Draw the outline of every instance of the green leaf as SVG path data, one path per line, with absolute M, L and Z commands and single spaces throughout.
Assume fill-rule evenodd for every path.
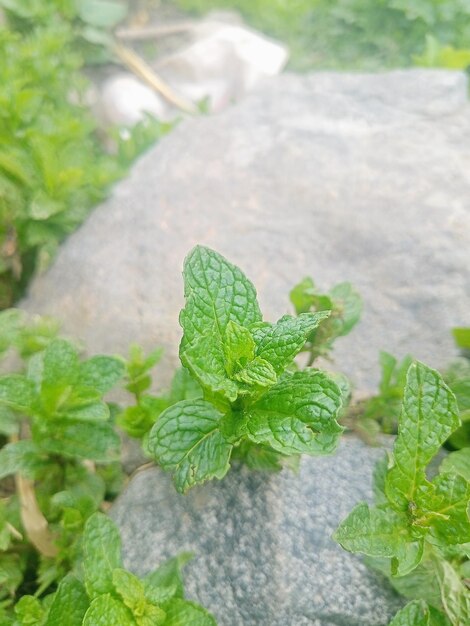
M 183 273 L 184 277 L 186 304 L 180 315 L 180 321 L 184 334 L 180 349 L 180 354 L 184 351 L 187 345 L 194 341 L 197 337 L 213 331 L 222 345 L 229 320 L 233 321 L 244 327 L 261 321 L 262 317 L 257 301 L 255 288 L 240 270 L 215 251 L 202 246 L 196 246 L 185 260 Z
M 226 328 L 223 347 L 227 374 L 231 377 L 235 373 L 243 368 L 246 364 L 254 359 L 255 353 L 255 344 L 252 336 L 249 330 L 241 326 L 233 321 L 229 321 Z
M 46 465 L 47 461 L 41 457 L 41 451 L 32 440 L 25 439 L 20 441 L 8 444 L 0 449 L 0 480 L 9 475 L 19 473 L 25 477 L 30 478 L 34 478 L 37 471 Z
M 445 612 L 453 626 L 463 626 L 470 623 L 470 595 L 467 588 L 465 587 L 457 573 L 450 563 L 442 559 L 435 558 L 434 563 L 436 575 L 441 592 L 441 601 Z
M 126 17 L 128 10 L 127 5 L 115 0 L 79 0 L 76 4 L 76 8 L 80 17 L 86 24 L 105 29 L 109 29 L 115 26 Z
M 122 566 L 121 553 L 121 544 L 118 529 L 110 518 L 101 513 L 95 513 L 86 521 L 83 538 L 84 559 L 83 563 L 85 587 L 90 598 L 95 598 L 101 594 L 114 593 L 113 571 Z
M 335 329 L 337 336 L 342 336 L 347 335 L 358 322 L 361 316 L 362 310 L 362 300 L 360 295 L 349 282 L 344 282 L 336 285 L 331 289 L 330 294 L 334 302 L 334 307 L 339 317 L 336 328 Z
M 465 349 L 470 349 L 470 327 L 457 327 L 452 329 L 452 333 L 455 341 L 458 347 Z
M 83 619 L 90 604 L 85 588 L 81 582 L 70 573 L 60 583 L 51 604 L 45 626 L 75 626 L 82 626 Z
M 305 453 L 310 454 L 326 454 L 332 452 L 336 447 L 339 435 L 342 431 L 335 418 L 341 405 L 341 393 L 337 385 L 322 372 L 311 370 L 296 373 L 282 380 L 275 386 L 270 389 L 255 403 L 246 409 L 248 436 L 254 443 L 266 444 L 284 455 Z
M 194 378 L 190 374 L 188 369 L 184 367 L 179 367 L 175 373 L 172 382 L 169 397 L 169 403 L 172 404 L 184 400 L 188 400 L 198 398 L 202 398 L 202 390 L 200 386 Z
M 167 616 L 163 626 L 217 626 L 215 619 L 203 608 L 194 603 L 182 599 L 176 598 L 171 601 L 166 608 Z
M 354 508 L 348 516 L 340 525 L 332 537 L 345 549 L 352 552 L 360 552 L 369 556 L 395 558 L 399 561 L 405 561 L 409 567 L 402 568 L 401 575 L 408 573 L 402 569 L 410 571 L 418 564 L 422 556 L 422 541 L 415 542 L 410 533 L 406 514 L 387 509 L 371 508 L 365 503 L 361 503 Z M 407 562 L 411 552 L 411 562 Z
M 14 411 L 5 405 L 0 404 L 0 434 L 10 437 L 18 434 L 20 425 L 19 420 Z
M 135 576 L 129 572 L 123 569 L 115 569 L 113 573 L 113 583 L 118 594 L 124 603 L 132 612 L 135 619 L 139 626 L 157 626 L 165 621 L 166 615 L 165 611 L 153 604 L 149 603 L 144 591 L 144 584 Z
M 470 448 L 465 448 L 448 454 L 441 463 L 440 468 L 440 472 L 455 472 L 461 475 L 468 481 L 470 481 Z
M 171 597 L 184 598 L 184 587 L 182 573 L 182 567 L 193 558 L 193 554 L 188 552 L 184 552 L 175 557 L 169 559 L 162 564 L 155 570 L 145 576 L 144 581 L 145 595 L 150 599 L 155 597 L 160 603 Z
M 0 402 L 16 411 L 29 414 L 37 396 L 34 383 L 21 375 L 7 375 L 0 377 Z
M 111 423 L 94 422 L 67 420 L 55 420 L 33 425 L 32 433 L 34 439 L 41 451 L 73 458 L 89 459 L 99 462 L 107 462 L 119 459 L 120 440 Z
M 240 445 L 233 450 L 232 458 L 241 460 L 251 469 L 255 471 L 267 471 L 274 472 L 281 471 L 289 460 L 296 457 L 287 457 L 267 446 L 253 444 L 251 441 L 242 441 Z
M 249 362 L 244 368 L 233 375 L 234 379 L 239 382 L 260 387 L 268 387 L 274 385 L 277 381 L 277 375 L 274 369 L 270 363 L 261 357 L 257 357 Z
M 430 511 L 430 522 L 433 535 L 441 540 L 444 545 L 464 543 L 470 540 L 470 523 L 467 510 L 470 499 L 470 483 L 460 475 L 452 473 L 445 473 L 437 476 L 431 483 L 435 489 L 432 493 L 425 492 L 416 502 L 422 509 Z
M 91 402 L 78 406 L 61 408 L 58 412 L 58 417 L 74 420 L 97 422 L 104 422 L 108 420 L 110 416 L 109 406 L 103 402 Z
M 387 476 L 386 485 L 386 493 L 389 500 L 393 505 L 402 510 L 407 509 L 409 503 L 414 501 L 417 491 L 427 484 L 425 469 L 427 465 L 448 437 L 460 424 L 455 397 L 443 381 L 439 373 L 418 362 L 409 367 L 399 425 L 399 432 L 393 449 L 394 464 Z
M 79 370 L 78 351 L 70 342 L 60 339 L 54 339 L 47 347 L 44 353 L 44 362 L 43 385 L 54 387 L 65 385 L 73 384 L 76 380 Z
M 431 614 L 430 609 L 426 603 L 422 601 L 417 601 L 411 602 L 398 612 L 388 626 L 433 626 L 434 622 L 431 619 Z
M 18 626 L 43 626 L 45 615 L 45 610 L 38 599 L 30 595 L 24 595 L 17 603 L 15 606 L 15 613 L 17 617 L 17 622 Z
M 225 363 L 224 350 L 222 345 L 212 333 L 198 337 L 181 352 L 181 362 L 191 373 L 203 389 L 208 390 L 214 394 L 220 394 L 228 400 L 232 402 L 236 400 L 239 391 L 236 383 L 229 378 L 226 370 Z
M 83 626 L 138 626 L 132 615 L 131 611 L 126 607 L 124 603 L 119 600 L 107 592 L 94 598 L 84 617 Z
M 124 362 L 120 359 L 106 356 L 96 356 L 80 364 L 77 381 L 78 385 L 94 389 L 101 394 L 104 394 L 115 386 L 117 382 L 123 378 L 125 370 Z
M 213 405 L 203 400 L 190 400 L 177 403 L 162 413 L 150 433 L 149 440 L 149 449 L 163 469 L 172 470 L 174 474 L 175 485 L 178 491 L 184 492 L 194 485 L 215 477 L 220 479 L 227 474 L 232 446 L 226 442 L 219 430 L 219 425 L 222 415 Z
M 294 358 L 303 347 L 310 333 L 318 327 L 321 322 L 329 316 L 329 310 L 316 313 L 304 313 L 296 317 L 286 315 L 273 325 L 261 324 L 253 327 L 252 332 L 256 345 L 256 356 L 266 360 L 271 364 L 278 375 L 282 373 L 292 362 Z
M 295 309 L 297 315 L 308 312 L 313 305 L 315 300 L 316 292 L 314 282 L 310 277 L 306 277 L 301 282 L 294 286 L 290 293 L 290 299 Z

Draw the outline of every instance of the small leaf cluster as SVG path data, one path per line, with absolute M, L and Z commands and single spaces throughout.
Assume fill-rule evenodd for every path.
M 341 524 L 335 534 L 335 539 L 347 550 L 361 553 L 373 558 L 372 562 L 389 576 L 397 589 L 409 597 L 425 601 L 433 608 L 427 608 L 420 602 L 413 604 L 396 617 L 392 624 L 418 624 L 462 626 L 470 621 L 470 594 L 465 582 L 468 577 L 470 548 L 470 525 L 469 512 L 470 490 L 469 474 L 470 464 L 470 449 L 466 448 L 458 458 L 451 455 L 444 460 L 437 475 L 430 479 L 429 464 L 442 445 L 461 424 L 455 396 L 436 371 L 418 362 L 412 364 L 408 370 L 398 431 L 392 454 L 379 465 L 375 477 L 376 506 L 372 507 L 365 503 L 359 504 Z M 417 615 L 416 621 L 410 621 L 409 614 Z
M 359 320 L 362 312 L 362 301 L 359 294 L 349 282 L 338 283 L 327 293 L 319 292 L 311 278 L 307 277 L 295 286 L 290 293 L 290 298 L 297 315 L 313 311 L 330 311 L 330 316 L 314 330 L 310 334 L 302 351 L 309 352 L 309 365 L 311 365 L 318 356 L 327 356 L 331 350 L 336 339 L 349 334 Z
M 171 559 L 142 579 L 123 568 L 121 553 L 121 544 L 118 530 L 110 518 L 98 512 L 90 516 L 86 523 L 82 540 L 84 557 L 82 568 L 72 572 L 62 579 L 56 591 L 41 600 L 31 595 L 24 595 L 15 607 L 15 616 L 9 623 L 13 626 L 24 626 L 33 624 L 37 626 L 96 626 L 100 624 L 126 626 L 179 626 L 191 624 L 195 626 L 215 626 L 215 621 L 209 613 L 197 604 L 184 599 L 184 594 L 181 568 L 191 556 L 187 554 Z
M 5 609 L 13 602 L 18 589 L 27 575 L 39 595 L 64 576 L 80 553 L 80 535 L 86 521 L 102 504 L 108 493 L 114 492 L 121 481 L 121 472 L 119 460 L 120 440 L 113 424 L 110 407 L 103 397 L 124 375 L 124 362 L 120 358 L 97 356 L 84 360 L 79 358 L 78 350 L 70 341 L 39 333 L 35 341 L 31 326 L 26 325 L 26 338 L 21 339 L 21 325 L 15 312 L 7 311 L 2 314 L 2 319 L 12 323 L 2 325 L 3 347 L 10 341 L 23 352 L 29 350 L 25 373 L 0 375 L 0 436 L 8 437 L 9 443 L 0 448 L 0 490 L 3 500 L 0 510 L 0 568 L 8 582 L 0 593 L 0 605 Z M 38 321 L 33 326 L 41 331 L 50 330 L 48 323 Z
M 393 434 L 397 433 L 397 426 L 402 404 L 407 372 L 413 358 L 408 354 L 400 361 L 387 352 L 380 352 L 381 377 L 378 394 L 369 398 L 353 410 L 359 414 L 355 427 L 373 434 L 378 430 L 385 433 Z M 450 449 L 460 449 L 470 446 L 470 360 L 467 356 L 466 347 L 468 340 L 469 329 L 463 327 L 452 330 L 457 345 L 462 352 L 462 356 L 453 359 L 443 372 L 443 378 L 456 397 L 459 408 L 462 423 L 461 427 L 451 434 L 445 445 Z
M 9 26 L 0 25 L 0 58 L 9 61 L 0 63 L 0 206 L 0 310 L 8 307 L 20 297 L 33 274 L 46 268 L 55 254 L 61 241 L 81 224 L 95 205 L 105 198 L 112 184 L 124 175 L 132 161 L 172 127 L 148 116 L 132 129 L 105 129 L 99 127 L 87 104 L 88 83 L 82 70 L 91 50 L 94 56 L 105 53 L 103 58 L 109 60 L 111 42 L 109 28 L 125 15 L 126 5 L 115 0 L 56 0 L 46 1 L 0 0 L 0 6 L 5 7 Z M 107 138 L 106 145 L 115 144 L 115 154 L 108 153 L 99 136 Z
M 296 356 L 303 347 L 308 338 L 329 315 L 329 311 L 301 313 L 297 317 L 286 315 L 273 324 L 263 321 L 254 286 L 239 269 L 213 250 L 198 245 L 186 258 L 184 266 L 185 306 L 180 315 L 183 335 L 180 346 L 180 358 L 183 365 L 202 390 L 201 396 L 180 401 L 167 409 L 159 416 L 149 435 L 148 444 L 149 451 L 163 468 L 173 472 L 176 488 L 180 493 L 211 478 L 221 478 L 228 472 L 231 456 L 241 458 L 251 466 L 279 469 L 286 458 L 303 454 L 328 454 L 334 450 L 342 429 L 335 420 L 342 403 L 340 388 L 329 376 L 317 370 L 294 371 L 290 369 Z

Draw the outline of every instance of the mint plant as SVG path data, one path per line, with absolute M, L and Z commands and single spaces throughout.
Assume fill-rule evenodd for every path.
M 362 553 L 372 558 L 372 564 L 388 575 L 397 589 L 414 598 L 425 601 L 433 608 L 427 608 L 421 603 L 413 604 L 396 617 L 392 624 L 418 624 L 463 626 L 470 621 L 470 593 L 467 586 L 469 569 L 470 525 L 469 515 L 470 483 L 468 479 L 468 466 L 462 458 L 444 460 L 438 474 L 431 479 L 428 465 L 446 440 L 461 425 L 456 398 L 439 374 L 434 370 L 418 362 L 411 365 L 408 370 L 398 433 L 392 454 L 378 466 L 375 477 L 376 506 L 372 507 L 365 503 L 359 504 L 341 524 L 333 537 L 347 550 Z
M 311 334 L 330 315 L 329 311 L 302 313 L 297 317 L 286 315 L 275 323 L 263 322 L 254 286 L 238 268 L 209 248 L 198 246 L 187 257 L 184 264 L 185 306 L 180 315 L 183 335 L 180 346 L 180 358 L 183 365 L 202 390 L 202 396 L 181 401 L 166 409 L 158 418 L 149 435 L 148 449 L 162 468 L 173 472 L 176 489 L 181 492 L 213 478 L 221 479 L 228 472 L 231 458 L 258 457 L 265 468 L 278 469 L 286 458 L 304 453 L 313 455 L 331 453 L 335 448 L 342 429 L 335 420 L 341 405 L 341 390 L 332 379 L 318 370 L 293 371 L 289 368 Z
M 46 349 L 34 351 L 28 360 L 25 373 L 0 375 L 0 432 L 10 440 L 0 450 L 0 493 L 4 501 L 0 513 L 0 571 L 7 571 L 10 588 L 0 596 L 6 607 L 14 601 L 16 591 L 26 575 L 33 580 L 36 591 L 39 595 L 64 576 L 80 552 L 79 537 L 87 518 L 100 507 L 108 491 L 108 483 L 118 481 L 120 440 L 112 421 L 110 409 L 103 397 L 124 375 L 124 363 L 120 358 L 97 356 L 82 361 L 73 343 L 46 335 Z M 1 316 L 12 323 L 2 338 L 24 348 L 24 341 L 19 339 L 20 331 L 13 323 L 15 315 Z M 40 558 L 32 556 L 36 551 Z
M 179 626 L 191 624 L 195 626 L 217 626 L 214 618 L 202 607 L 185 599 L 181 568 L 192 555 L 185 554 L 169 560 L 142 579 L 123 568 L 121 553 L 121 543 L 118 530 L 112 520 L 101 513 L 94 513 L 86 523 L 82 540 L 83 565 L 62 579 L 55 593 L 48 595 L 42 600 L 30 595 L 24 595 L 15 607 L 16 619 L 2 623 L 20 626 L 34 624 L 38 626 L 96 626 L 100 624 L 126 626 Z
M 308 276 L 295 286 L 290 293 L 290 298 L 297 315 L 314 311 L 330 311 L 329 317 L 310 333 L 302 350 L 309 353 L 308 365 L 312 365 L 316 358 L 320 356 L 328 356 L 336 339 L 349 334 L 359 320 L 362 312 L 362 301 L 359 294 L 349 282 L 338 283 L 327 293 L 321 293 L 316 287 L 312 279 Z

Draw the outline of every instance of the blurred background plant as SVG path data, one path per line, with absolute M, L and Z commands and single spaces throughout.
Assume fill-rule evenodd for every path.
M 187 14 L 202 15 L 213 9 L 234 9 L 253 27 L 288 44 L 291 54 L 291 68 L 297 70 L 320 69 L 350 69 L 373 70 L 414 65 L 462 69 L 470 65 L 470 3 L 465 0 L 137 0 L 0 0 L 0 234 L 0 309 L 7 308 L 21 297 L 31 277 L 48 266 L 62 240 L 84 220 L 92 208 L 106 196 L 112 184 L 124 175 L 132 161 L 173 126 L 147 114 L 132 128 L 116 128 L 99 122 L 90 107 L 89 68 L 101 64 L 124 64 L 152 87 L 152 70 L 145 60 L 145 54 L 153 56 L 161 41 L 136 42 L 138 53 L 124 46 L 113 30 L 124 21 L 128 30 L 147 23 L 159 26 L 162 20 L 187 20 Z
M 127 7 L 121 2 L 85 0 L 78 2 L 71 0 L 0 0 L 0 6 L 5 10 L 6 22 L 0 29 L 0 199 L 0 308 L 5 308 L 18 299 L 34 272 L 44 269 L 53 257 L 61 240 L 76 229 L 92 208 L 106 196 L 111 184 L 124 175 L 128 167 L 138 155 L 170 128 L 148 116 L 133 129 L 101 128 L 86 103 L 88 82 L 83 70 L 85 64 L 112 60 L 112 40 L 110 29 L 127 14 Z M 112 153 L 106 148 L 113 145 Z
M 291 50 L 291 68 L 302 70 L 316 68 L 344 69 L 349 68 L 373 70 L 392 67 L 404 67 L 416 65 L 462 69 L 470 65 L 470 4 L 465 0 L 166 0 L 167 4 L 174 1 L 183 9 L 200 14 L 212 9 L 228 8 L 238 10 L 251 25 L 286 42 Z

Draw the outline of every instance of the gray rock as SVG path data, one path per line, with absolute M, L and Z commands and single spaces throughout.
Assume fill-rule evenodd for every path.
M 168 475 L 157 468 L 138 473 L 110 512 L 122 532 L 125 561 L 130 568 L 141 575 L 149 572 L 164 559 L 182 550 L 194 551 L 195 557 L 185 569 L 186 588 L 189 597 L 202 603 L 213 612 L 219 626 L 384 626 L 403 603 L 382 578 L 366 568 L 359 558 L 343 551 L 331 538 L 332 531 L 358 501 L 371 498 L 371 475 L 374 464 L 384 450 L 369 447 L 354 438 L 346 438 L 335 457 L 303 458 L 299 476 L 287 471 L 274 475 L 250 472 L 244 468 L 234 468 L 221 483 L 217 481 L 193 489 L 186 497 L 176 493 Z
M 340 368 L 352 377 L 363 391 L 375 387 L 378 376 L 378 349 L 386 349 L 400 356 L 408 352 L 436 367 L 445 363 L 452 354 L 451 326 L 468 322 L 470 243 L 468 200 L 470 194 L 470 116 L 465 75 L 457 72 L 414 70 L 371 75 L 321 73 L 304 76 L 285 75 L 275 79 L 220 116 L 188 119 L 138 162 L 128 179 L 117 186 L 111 199 L 95 211 L 83 227 L 64 244 L 51 271 L 35 280 L 23 305 L 29 311 L 52 314 L 63 320 L 65 331 L 83 339 L 90 352 L 125 352 L 132 341 L 150 348 L 162 344 L 167 352 L 158 382 L 166 385 L 176 361 L 180 331 L 177 321 L 182 302 L 181 266 L 185 255 L 196 242 L 210 245 L 241 266 L 257 285 L 266 319 L 274 319 L 289 311 L 288 292 L 294 283 L 310 273 L 321 287 L 329 288 L 336 281 L 351 280 L 362 293 L 366 304 L 362 323 L 350 337 L 340 340 L 335 354 Z

